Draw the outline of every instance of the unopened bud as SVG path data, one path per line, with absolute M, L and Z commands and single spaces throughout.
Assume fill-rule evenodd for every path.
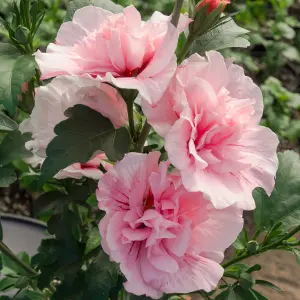
M 210 5 L 208 7 L 208 15 L 220 6 L 222 6 L 222 11 L 224 11 L 224 10 L 229 3 L 230 5 L 230 0 L 201 0 L 197 5 L 197 10 L 198 10 L 206 5 Z

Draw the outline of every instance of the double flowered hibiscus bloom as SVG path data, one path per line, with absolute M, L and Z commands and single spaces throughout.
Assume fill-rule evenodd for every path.
M 98 152 L 85 164 L 76 163 L 55 175 L 58 179 L 67 177 L 80 178 L 84 176 L 100 180 L 96 194 L 100 209 L 107 213 L 100 223 L 103 250 L 118 264 L 126 278 L 125 289 L 137 295 L 145 294 L 153 298 L 159 298 L 164 293 L 187 293 L 202 289 L 208 292 L 214 289 L 223 275 L 221 264 L 224 250 L 232 244 L 243 227 L 242 210 L 255 208 L 251 191 L 256 187 L 262 187 L 271 194 L 278 163 L 276 153 L 278 139 L 272 131 L 259 125 L 263 110 L 262 94 L 250 78 L 245 76 L 243 70 L 214 51 L 208 52 L 205 57 L 194 54 L 177 67 L 175 52 L 179 34 L 192 21 L 185 15 L 181 16 L 178 29 L 172 25 L 169 17 L 157 12 L 147 22 L 143 22 L 139 13 L 133 6 L 126 7 L 123 13 L 113 14 L 100 8 L 89 6 L 76 11 L 72 21 L 63 24 L 58 33 L 56 43 L 48 46 L 46 53 L 37 52 L 36 57 L 44 79 L 55 77 L 49 85 L 38 88 L 35 107 L 30 118 L 21 125 L 22 132 L 32 132 L 32 140 L 25 145 L 35 154 L 31 159 L 32 164 L 42 164 L 46 156 L 46 148 L 55 135 L 54 126 L 66 118 L 64 114 L 65 110 L 77 104 L 89 106 L 111 120 L 115 128 L 126 126 L 128 121 L 126 104 L 115 87 L 123 89 L 137 89 L 140 94 L 143 112 L 156 132 L 164 138 L 169 161 L 158 163 L 160 154 L 156 151 L 149 154 L 129 153 L 124 159 L 113 166 L 107 160 L 104 153 Z M 108 171 L 103 175 L 99 168 L 100 164 Z

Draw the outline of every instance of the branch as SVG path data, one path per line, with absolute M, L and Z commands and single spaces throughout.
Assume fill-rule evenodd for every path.
M 236 264 L 236 263 L 255 255 L 263 253 L 269 250 L 276 250 L 279 246 L 284 245 L 283 242 L 287 240 L 293 236 L 298 232 L 300 231 L 300 225 L 296 227 L 291 231 L 278 240 L 268 245 L 264 246 L 259 249 L 258 253 L 246 253 L 242 255 L 232 259 L 222 264 L 222 267 L 225 269 L 232 265 Z

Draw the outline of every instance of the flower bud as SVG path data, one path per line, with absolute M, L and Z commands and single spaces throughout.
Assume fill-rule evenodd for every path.
M 197 5 L 197 10 L 198 10 L 206 5 L 210 5 L 208 7 L 208 14 L 210 14 L 212 12 L 221 5 L 223 10 L 225 9 L 226 5 L 230 4 L 230 0 L 201 0 Z

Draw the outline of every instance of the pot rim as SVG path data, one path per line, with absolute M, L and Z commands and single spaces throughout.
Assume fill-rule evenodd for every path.
M 7 213 L 0 212 L 0 221 L 1 219 L 6 220 L 13 220 L 18 221 L 22 223 L 30 223 L 31 225 L 35 225 L 40 226 L 46 229 L 47 227 L 46 223 L 42 221 L 34 219 L 34 218 L 18 215 Z

